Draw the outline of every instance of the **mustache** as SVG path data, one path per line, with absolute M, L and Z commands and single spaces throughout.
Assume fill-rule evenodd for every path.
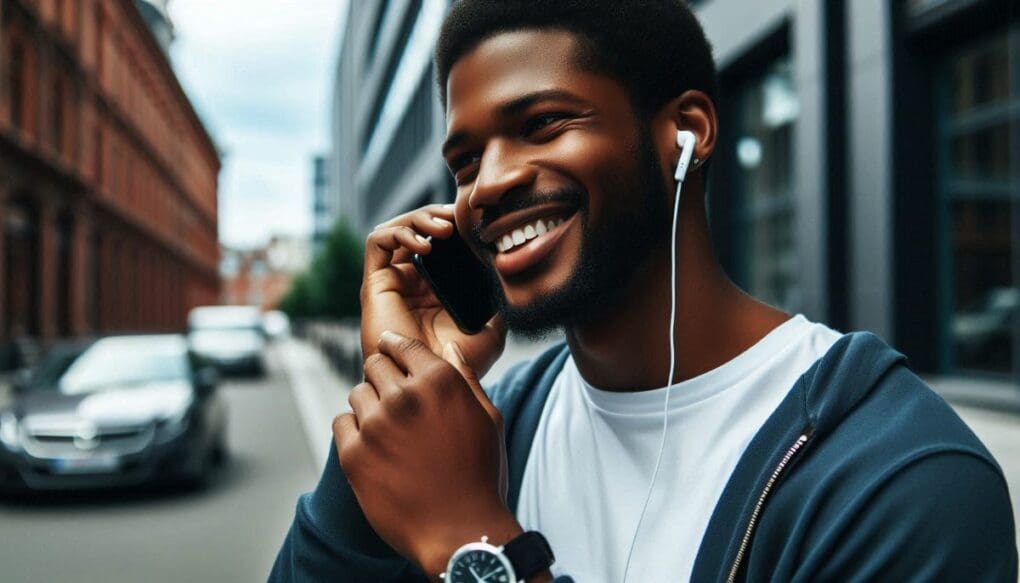
M 583 189 L 576 187 L 565 187 L 545 193 L 537 193 L 522 197 L 516 197 L 496 206 L 487 207 L 483 211 L 482 218 L 471 230 L 471 237 L 478 246 L 484 246 L 481 240 L 481 232 L 495 221 L 508 214 L 543 204 L 552 204 L 556 203 L 574 206 L 579 208 L 584 206 L 587 196 Z

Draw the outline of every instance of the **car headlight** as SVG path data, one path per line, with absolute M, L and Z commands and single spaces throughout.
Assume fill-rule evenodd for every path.
M 157 439 L 163 442 L 168 441 L 180 435 L 188 428 L 190 421 L 189 408 L 186 407 L 174 415 L 163 419 L 157 422 Z
M 5 412 L 0 418 L 0 442 L 9 449 L 14 450 L 20 449 L 19 423 L 17 418 L 12 412 Z

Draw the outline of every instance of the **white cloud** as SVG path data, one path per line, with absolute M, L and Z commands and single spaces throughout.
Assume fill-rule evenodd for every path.
M 328 108 L 339 33 L 339 17 L 346 8 L 346 0 L 171 0 L 169 8 L 178 36 L 171 52 L 179 78 L 219 145 L 226 152 L 220 182 L 220 237 L 224 243 L 234 246 L 256 245 L 279 233 L 307 234 L 311 227 L 312 157 L 329 149 Z

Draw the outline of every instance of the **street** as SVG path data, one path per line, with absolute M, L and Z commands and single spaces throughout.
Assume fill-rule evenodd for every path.
M 227 379 L 220 388 L 229 408 L 230 460 L 206 489 L 192 490 L 164 487 L 138 492 L 52 498 L 30 501 L 0 499 L 0 580 L 20 583 L 41 581 L 85 583 L 211 581 L 226 583 L 265 580 L 291 519 L 297 497 L 314 486 L 328 450 L 332 416 L 346 409 L 346 393 L 352 382 L 334 374 L 318 351 L 302 341 L 285 339 L 270 347 L 268 354 L 269 373 L 262 379 Z M 996 456 L 1007 475 L 1013 494 L 1020 490 L 1020 416 L 967 408 L 956 409 Z M 527 358 L 543 347 L 510 340 L 505 354 L 486 380 L 494 380 L 511 363 Z
M 127 494 L 96 495 L 31 502 L 0 500 L 0 580 L 8 582 L 70 582 L 83 583 L 217 581 L 225 583 L 265 580 L 293 514 L 298 495 L 314 486 L 319 465 L 314 462 L 276 348 L 269 353 L 269 374 L 263 379 L 228 379 L 220 387 L 228 406 L 230 461 L 218 473 L 208 488 L 198 491 L 178 491 L 172 487 Z

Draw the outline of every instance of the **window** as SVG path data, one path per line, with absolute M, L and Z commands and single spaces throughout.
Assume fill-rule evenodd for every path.
M 941 279 L 947 293 L 942 303 L 943 367 L 949 371 L 977 371 L 1005 375 L 1018 375 L 1020 334 L 1020 166 L 1020 28 L 1012 28 L 953 51 L 940 63 L 937 114 L 939 173 L 937 178 L 942 232 Z
M 733 141 L 721 146 L 733 149 L 727 157 L 734 158 L 732 182 L 732 233 L 735 238 L 733 276 L 741 286 L 760 299 L 783 309 L 797 311 L 800 297 L 797 279 L 797 256 L 794 239 L 795 211 L 793 196 L 793 131 L 800 109 L 798 97 L 793 86 L 790 59 L 783 57 L 766 66 L 761 74 L 749 77 L 736 91 L 731 118 L 736 127 Z

